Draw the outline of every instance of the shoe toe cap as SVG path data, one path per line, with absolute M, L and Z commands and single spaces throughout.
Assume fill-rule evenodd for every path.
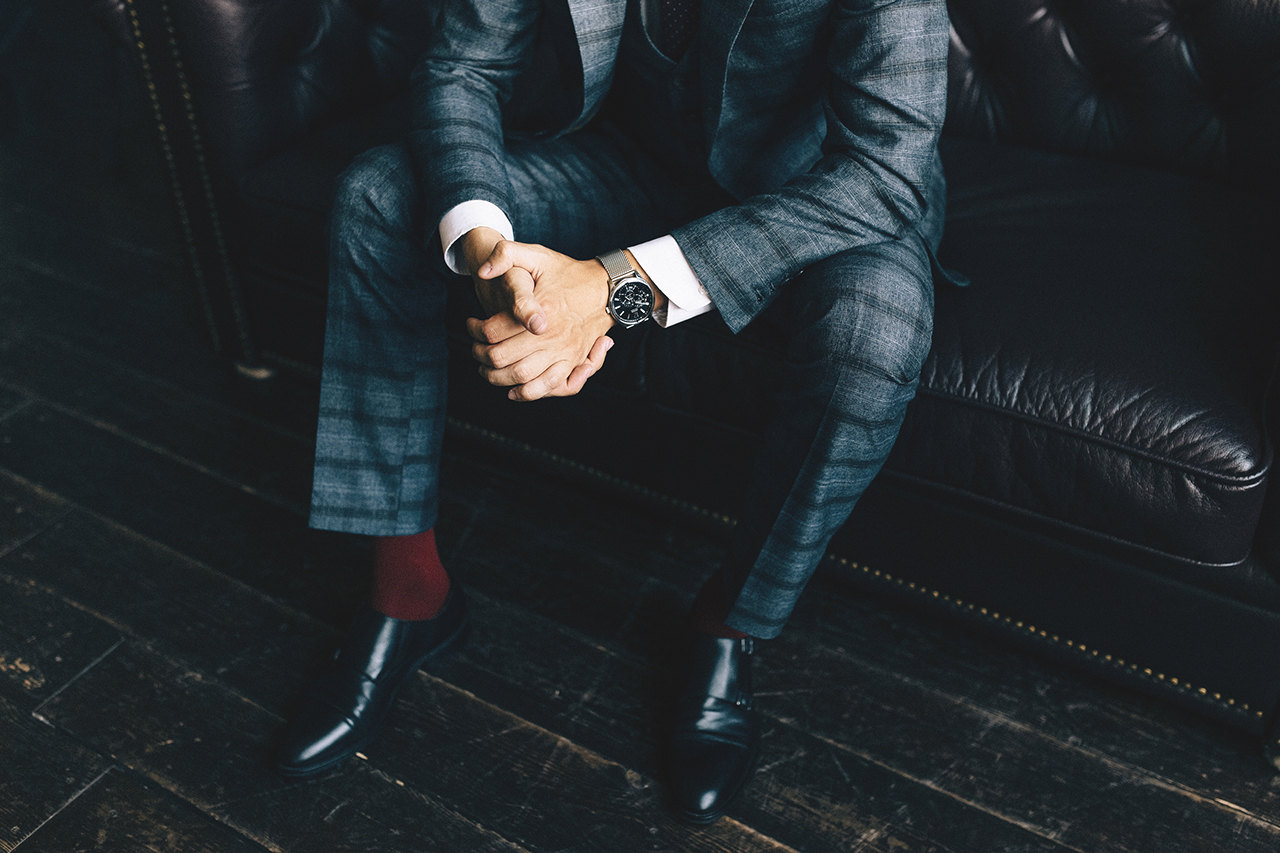
M 310 775 L 332 767 L 349 757 L 359 747 L 353 743 L 353 728 L 347 719 L 335 711 L 331 714 L 313 713 L 306 714 L 286 727 L 277 755 L 277 767 L 284 775 L 295 776 Z
M 690 740 L 677 741 L 671 760 L 671 793 L 674 806 L 681 815 L 697 823 L 708 823 L 722 816 L 744 786 L 754 767 L 755 753 L 748 745 L 711 740 Z

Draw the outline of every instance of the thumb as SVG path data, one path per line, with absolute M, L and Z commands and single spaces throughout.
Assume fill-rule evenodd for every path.
M 576 366 L 567 378 L 563 387 L 563 395 L 575 395 L 580 392 L 587 380 L 602 367 L 607 353 L 614 344 L 613 339 L 607 335 L 599 337 L 588 354 L 586 361 Z
M 476 270 L 475 274 L 482 279 L 491 279 L 502 275 L 514 267 L 520 267 L 532 272 L 537 269 L 538 256 L 531 246 L 510 240 L 502 239 L 495 244 L 488 257 Z
M 516 268 L 509 271 L 504 279 L 507 283 L 510 295 L 514 319 L 535 335 L 544 333 L 548 325 L 541 307 L 534 295 L 534 280 L 525 269 Z
M 540 305 L 533 294 L 535 284 L 534 277 L 539 257 L 528 245 L 502 239 L 496 244 L 488 259 L 475 271 L 478 278 L 491 279 L 502 276 L 507 289 L 514 318 L 532 333 L 541 334 L 546 330 L 547 324 Z

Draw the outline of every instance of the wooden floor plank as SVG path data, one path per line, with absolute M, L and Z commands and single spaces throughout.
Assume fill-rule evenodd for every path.
M 10 388 L 0 387 L 0 419 L 2 419 L 11 413 L 13 410 L 26 403 L 28 399 L 25 395 L 15 389 Z
M 11 851 L 106 771 L 111 764 L 109 759 L 87 749 L 53 728 L 33 719 L 28 709 L 23 709 L 0 696 L 0 853 Z
M 733 813 L 780 838 L 789 836 L 769 821 L 797 823 L 796 813 L 780 807 L 779 801 L 825 803 L 829 822 L 842 812 L 851 823 L 888 826 L 910 814 L 909 826 L 928 839 L 975 850 L 1019 849 L 1000 845 L 999 834 L 977 817 L 996 814 L 1007 824 L 1075 850 L 1104 849 L 1112 841 L 1129 850 L 1178 849 L 1170 840 L 1176 830 L 1197 849 L 1214 849 L 1214 844 L 1238 844 L 1238 850 L 1266 850 L 1276 843 L 1276 826 L 1142 770 L 1074 747 L 915 686 L 898 685 L 848 661 L 824 671 L 810 659 L 818 653 L 811 648 L 797 658 L 765 652 L 761 657 L 759 706 L 767 721 L 760 771 L 743 804 Z M 605 753 L 650 769 L 618 726 L 645 726 L 648 720 L 646 676 L 626 654 L 588 664 L 577 660 L 594 648 L 591 643 L 549 642 L 507 605 L 494 604 L 501 612 L 479 621 L 493 637 L 490 643 L 477 639 L 452 677 L 457 683 Z M 1166 846 L 1148 847 L 1148 825 L 1131 821 L 1135 813 L 1174 828 L 1166 834 L 1150 833 Z M 946 803 L 910 791 L 912 781 L 951 800 Z M 961 816 L 946 814 L 951 806 L 960 807 Z M 830 822 L 818 834 L 830 838 Z
M 190 662 L 197 670 L 232 685 L 270 712 L 280 715 L 337 636 L 331 628 L 287 610 L 258 593 L 114 525 L 76 511 L 26 545 L 18 567 L 41 579 L 58 599 L 71 598 L 83 611 L 99 614 L 115 628 Z M 579 742 L 652 779 L 659 775 L 650 729 L 654 711 L 654 678 L 646 662 L 609 652 L 572 631 L 473 592 L 477 641 L 451 676 L 513 712 Z M 1059 849 L 985 814 L 967 812 L 948 797 L 920 786 L 902 785 L 899 778 L 846 752 L 814 775 L 803 761 L 781 761 L 761 774 L 740 814 L 755 826 L 771 826 L 768 833 L 806 850 L 844 849 L 830 844 L 850 833 L 879 839 L 882 844 L 914 838 L 917 848 L 984 851 Z M 775 727 L 765 741 L 774 757 L 842 752 L 788 727 Z M 800 800 L 811 818 L 797 822 L 791 809 Z M 138 721 L 138 713 L 121 711 L 121 719 Z M 375 758 L 398 747 L 378 745 Z M 940 832 L 952 846 L 941 847 Z M 115 742 L 101 746 L 116 752 Z
M 506 526 L 513 515 L 503 504 L 528 499 L 528 494 L 498 498 L 500 484 L 489 487 L 480 500 L 487 509 L 462 520 L 466 527 L 454 548 L 468 557 L 454 562 L 463 578 L 487 593 L 528 607 L 587 635 L 628 648 L 669 628 L 678 610 L 670 604 L 690 593 L 696 581 L 691 577 L 676 591 L 647 578 L 617 556 L 596 560 L 592 554 L 610 554 L 610 512 L 585 515 L 592 521 L 573 526 L 573 502 L 546 501 L 542 505 L 555 506 L 548 529 L 573 531 L 572 537 L 561 540 L 543 533 L 538 561 L 548 569 L 529 567 L 528 556 L 512 543 L 528 543 L 536 525 L 526 516 L 515 516 L 513 538 L 497 535 L 492 525 Z M 251 522 L 236 526 L 231 536 L 217 537 L 209 526 L 203 538 L 173 537 L 173 511 L 164 512 L 163 501 L 183 501 L 177 512 L 193 512 L 198 502 L 178 495 L 173 481 L 180 467 L 137 461 L 149 469 L 141 486 L 122 475 L 129 461 L 119 449 L 100 452 L 115 467 L 98 479 L 131 485 L 141 501 L 125 506 L 108 495 L 85 490 L 84 480 L 64 466 L 45 481 L 60 490 L 82 489 L 76 497 L 93 502 L 130 523 L 171 537 L 171 544 L 189 552 L 210 544 L 206 554 L 227 562 L 237 547 L 248 547 L 246 529 L 261 542 L 280 542 L 281 528 L 297 524 L 297 519 L 279 513 L 266 517 L 246 509 L 235 514 Z M 938 773 L 957 788 L 951 793 L 969 800 L 968 778 L 976 774 L 978 784 L 1001 800 L 1003 791 L 1024 789 L 1018 767 L 1000 763 L 976 747 L 978 735 L 987 732 L 991 719 L 1004 720 L 975 710 L 966 728 L 947 728 L 955 737 L 950 747 L 936 749 L 930 763 L 918 766 L 903 762 L 900 756 L 929 736 L 927 721 L 920 728 L 897 731 L 855 727 L 832 738 L 842 743 L 859 743 L 870 736 L 880 751 L 863 756 L 897 768 L 909 778 L 932 780 Z M 1145 780 L 1154 783 L 1163 778 L 1129 766 L 1093 768 L 1093 759 L 1017 724 L 1009 717 L 1002 731 L 1010 750 L 1029 749 L 1028 742 L 1047 741 L 1053 760 L 1081 767 L 1079 780 L 1058 785 L 1059 793 L 1039 791 L 1040 802 L 1068 804 L 1085 800 L 1071 785 L 1088 792 L 1096 784 Z M 44 442 L 95 445 L 117 441 L 38 408 L 1 425 L 15 440 L 0 449 L 0 459 L 39 460 Z M 929 690 L 918 686 L 907 691 L 891 676 L 861 684 L 845 669 L 839 676 L 861 688 L 848 696 L 874 722 L 876 707 L 893 723 L 910 719 L 909 709 L 930 704 Z M 224 489 L 216 497 L 216 513 L 247 499 Z M 966 757 L 955 777 L 947 776 L 938 756 Z M 155 522 L 136 513 L 143 504 L 153 508 Z M 998 801 L 983 805 L 998 814 L 1011 811 Z M 199 476 L 189 474 L 183 492 L 193 491 Z M 1048 823 L 1035 830 L 1051 835 L 1059 828 Z M 794 708 L 777 711 L 781 717 L 797 718 Z M 191 522 L 209 525 L 209 518 L 190 515 Z M 651 547 L 660 551 L 666 540 L 657 537 Z M 22 454 L 6 457 L 7 449 L 17 446 Z M 634 558 L 643 562 L 645 551 L 637 548 Z M 1182 801 L 1174 799 L 1168 807 L 1175 810 Z M 201 488 L 207 497 L 211 489 L 206 481 Z M 296 577 L 299 587 L 315 590 Z
M 109 849 L 113 853 L 255 853 L 263 848 L 231 830 L 210 820 L 204 815 L 161 789 L 130 774 L 113 769 L 52 818 L 19 846 L 19 853 L 87 853 Z
M 798 849 L 824 851 L 848 850 L 849 839 L 858 838 L 871 850 L 1031 851 L 1067 849 L 999 817 L 972 809 L 940 790 L 911 782 L 840 743 L 819 739 L 792 725 L 766 718 L 760 768 L 743 798 L 729 814 Z M 459 686 L 650 776 L 662 778 L 654 731 L 663 728 L 662 710 L 671 691 L 665 662 L 612 653 L 572 632 L 552 629 L 548 623 L 506 603 L 475 597 L 476 638 L 448 677 Z
M 571 527 L 572 518 L 550 518 L 551 530 L 573 529 L 574 536 L 559 546 L 543 535 L 545 547 L 539 557 L 551 570 L 530 571 L 528 557 L 504 542 L 527 542 L 516 529 L 514 539 L 505 539 L 484 526 L 509 518 L 494 485 L 480 498 L 487 511 L 462 519 L 466 527 L 454 549 L 469 556 L 455 562 L 465 580 L 473 576 L 480 591 L 522 604 L 588 635 L 628 648 L 669 628 L 679 612 L 673 603 L 689 594 L 695 581 L 691 578 L 675 591 L 640 574 L 616 557 L 596 561 L 589 555 L 608 552 L 610 513 L 591 514 L 592 522 Z M 966 754 L 974 759 L 964 766 L 966 777 L 975 773 L 989 791 L 1022 790 L 1016 770 L 996 762 L 988 765 L 973 756 L 986 755 L 963 738 L 986 730 L 990 717 L 975 712 L 968 729 L 957 731 L 954 745 L 938 753 L 946 755 Z M 911 749 L 927 734 L 917 731 L 891 736 L 883 730 L 872 730 L 881 741 L 880 752 L 863 756 L 899 769 L 906 777 L 929 780 L 938 772 L 937 765 L 915 766 L 899 763 L 898 751 Z M 927 689 L 902 692 L 896 679 L 890 677 L 864 686 L 857 696 L 895 696 L 881 703 L 890 720 L 902 718 L 902 709 L 914 708 L 922 701 L 916 692 L 929 693 Z M 1096 773 L 1086 773 L 1075 783 L 1087 790 L 1095 783 L 1137 778 L 1157 781 L 1162 777 L 1144 773 L 1141 768 L 1104 768 Z M 1009 749 L 1027 748 L 1028 742 L 1041 740 L 1038 734 L 1014 725 Z M 1043 792 L 1037 795 L 1051 802 L 1071 803 L 1081 800 L 1067 784 L 1055 795 Z M 859 743 L 869 731 L 855 729 L 836 739 L 843 743 Z M 1071 767 L 1082 760 L 1081 751 L 1066 747 Z M 567 514 L 574 512 L 573 503 L 547 502 Z M 1047 824 L 1035 830 L 1052 835 L 1058 828 Z M 1005 813 L 1000 802 L 985 805 L 996 813 Z M 968 798 L 958 776 L 956 796 Z M 47 435 L 47 431 L 28 431 L 26 438 Z M 516 526 L 527 525 L 532 536 L 532 522 L 516 520 Z M 660 551 L 666 541 L 658 538 L 652 546 Z M 260 530 L 262 536 L 278 536 L 278 531 Z M 789 709 L 778 714 L 795 717 Z M 1065 748 L 1049 739 L 1055 749 Z M 229 544 L 219 540 L 218 550 Z
M 920 779 L 976 806 L 1010 816 L 1071 847 L 1088 851 L 1107 843 L 1123 850 L 1163 849 L 1175 841 L 1196 848 L 1267 852 L 1280 846 L 1280 828 L 1269 815 L 1249 814 L 1214 802 L 1189 787 L 1179 787 L 1138 766 L 1079 748 L 989 709 L 884 672 L 851 665 L 850 659 L 810 646 L 793 654 L 772 656 L 762 669 L 759 682 L 768 686 L 759 706 L 775 718 L 788 720 L 822 738 L 853 745 L 854 750 L 911 778 Z M 1136 813 L 1146 816 L 1143 825 L 1135 825 L 1131 817 Z
M 173 656 L 200 661 L 209 671 L 277 712 L 301 686 L 308 670 L 314 670 L 339 634 L 332 627 L 279 604 L 258 591 L 115 524 L 76 509 L 0 563 L 0 577 L 10 577 L 8 588 L 29 589 L 33 614 L 41 609 L 40 597 L 71 603 L 89 618 L 111 627 L 116 638 L 122 633 L 156 645 Z
M 171 272 L 158 273 L 144 256 L 137 258 L 134 276 L 148 282 L 144 291 L 130 298 L 113 292 L 112 287 L 87 287 L 60 281 L 30 266 L 5 262 L 0 254 L 0 330 L 0 339 L 44 337 L 67 342 L 90 354 L 199 395 L 222 406 L 269 418 L 274 425 L 309 438 L 314 435 L 317 393 L 314 386 L 295 382 L 248 384 L 202 343 L 206 334 L 204 320 L 187 286 Z M 89 242 L 79 250 L 92 255 L 95 243 Z
M 28 483 L 23 483 L 7 473 L 0 472 L 0 556 L 21 544 L 68 510 L 69 506 L 66 501 L 51 493 L 39 489 Z
M 17 552 L 0 560 L 0 695 L 24 710 L 31 711 L 107 652 L 120 640 L 120 633 L 111 626 L 83 612 L 29 580 L 16 580 L 5 571 L 20 558 Z
M 31 395 L 72 415 L 162 453 L 200 467 L 302 514 L 309 502 L 311 464 L 314 453 L 312 440 L 218 404 L 167 382 L 158 381 L 67 342 L 41 335 L 16 336 L 0 343 L 0 393 Z
M 493 840 L 470 823 L 447 824 L 436 802 L 495 833 L 521 841 L 535 851 L 676 850 L 744 853 L 787 849 L 729 821 L 711 830 L 690 829 L 675 822 L 662 805 L 658 789 L 641 776 L 426 675 L 410 684 L 397 721 L 378 746 L 383 757 L 372 765 L 392 778 L 381 783 L 423 793 L 415 802 L 440 811 L 433 823 L 440 837 L 422 844 L 425 849 L 472 849 L 453 836 L 465 829 L 487 846 Z M 271 847 L 279 846 L 268 828 L 244 826 L 230 811 L 289 787 L 270 768 L 271 742 L 280 720 L 182 663 L 161 658 L 137 642 L 123 646 L 42 707 L 41 716 L 59 728 L 105 752 Z M 325 782 L 292 785 L 309 798 L 324 790 Z M 294 826 L 298 818 L 272 809 L 278 823 Z M 361 762 L 352 762 L 338 777 L 366 771 Z M 199 716 L 184 716 L 183 709 L 203 708 Z
M 1139 768 L 1150 778 L 1207 799 L 1223 799 L 1265 819 L 1280 823 L 1280 791 L 1273 768 L 1262 759 L 1257 739 L 1229 727 L 1034 656 L 988 638 L 949 628 L 939 631 L 936 621 L 906 613 L 901 607 L 853 592 L 843 585 L 819 579 L 814 594 L 804 597 L 790 629 L 776 642 L 778 656 L 761 662 L 785 675 L 790 661 L 803 657 L 815 646 L 858 662 L 856 666 L 878 670 L 884 679 L 912 683 L 924 690 L 1004 720 L 1006 725 L 1025 728 L 1062 746 L 1093 755 L 1096 760 Z
M 19 596 L 0 595 L 0 639 L 18 622 L 49 622 L 61 640 L 88 633 L 115 641 L 86 668 L 68 656 L 68 667 L 78 667 L 74 682 L 61 684 L 36 710 L 40 719 L 76 736 L 57 735 L 67 743 L 89 743 L 103 753 L 114 755 L 205 812 L 240 829 L 274 851 L 483 851 L 487 853 L 519 853 L 519 849 L 463 820 L 366 766 L 359 767 L 326 789 L 284 783 L 271 766 L 273 740 L 281 725 L 280 708 L 304 685 L 307 653 L 323 648 L 319 641 L 333 633 L 326 625 L 283 608 L 253 590 L 101 520 L 76 511 L 0 563 L 28 575 L 19 580 L 0 572 L 0 593 L 18 590 Z M 17 725 L 11 715 L 0 718 L 0 746 L 8 740 L 29 745 L 38 766 L 59 767 L 57 754 L 24 735 L 36 722 Z M 217 673 L 251 685 L 274 711 L 247 700 L 222 684 Z M 152 647 L 194 649 L 204 671 L 166 657 Z M 58 560 L 92 544 L 98 559 L 61 565 Z M 71 550 L 39 549 L 37 543 L 69 542 Z M 72 605 L 60 590 L 75 589 L 81 600 Z M 53 835 L 49 850 L 66 841 L 65 833 Z M 77 525 L 97 533 L 93 544 Z M 43 724 L 46 740 L 58 733 Z M 132 637 L 121 647 L 119 630 Z M 74 621 L 79 633 L 64 630 Z
M 11 339 L 19 333 L 29 335 L 34 333 L 61 334 L 95 350 L 159 372 L 174 373 L 212 370 L 216 364 L 215 357 L 192 348 L 190 338 L 197 328 L 183 322 L 181 317 L 160 318 L 160 311 L 140 309 L 105 287 L 78 286 L 51 278 L 37 269 L 0 259 L 4 285 L 0 290 L 0 339 Z M 178 328 L 157 335 L 145 325 L 166 322 Z M 174 297 L 163 299 L 163 290 L 153 297 L 169 304 L 170 314 L 178 306 Z M 180 341 L 181 333 L 189 339 L 184 346 Z M 145 274 L 146 267 L 140 264 L 139 275 Z
M 6 570 L 26 560 L 21 547 L 71 510 L 67 502 L 9 476 L 0 476 L 0 694 L 28 712 L 98 658 L 119 639 L 120 633 L 56 596 L 47 594 L 29 574 L 20 570 L 16 578 Z
M 829 633 L 792 627 L 780 642 L 782 655 L 763 654 L 760 687 L 785 699 L 772 713 L 822 737 L 846 744 L 865 758 L 897 769 L 906 777 L 935 784 L 957 797 L 1056 838 L 1062 829 L 1058 814 L 1086 837 L 1080 842 L 1085 849 L 1102 837 L 1127 837 L 1133 810 L 1162 814 L 1159 823 L 1208 833 L 1221 843 L 1234 832 L 1237 819 L 1249 828 L 1238 841 L 1265 849 L 1275 842 L 1275 792 L 1270 786 L 1271 773 L 1256 757 L 1256 745 L 1209 723 L 1201 733 L 1219 745 L 1208 761 L 1171 730 L 1163 744 L 1182 761 L 1166 764 L 1153 751 L 1146 754 L 1120 748 L 1113 753 L 1080 747 L 1078 734 L 1063 726 L 1044 734 L 1038 724 L 1046 707 L 1030 682 L 1022 692 L 1002 686 L 998 667 L 988 667 L 979 680 L 988 692 L 1005 693 L 1003 707 L 985 708 L 985 695 L 955 678 L 919 679 L 905 686 L 901 670 L 912 671 L 900 653 L 897 668 L 884 669 L 865 663 L 896 638 L 873 639 L 863 630 L 858 655 L 838 655 L 842 664 L 832 669 L 806 665 L 805 655 L 831 641 Z M 459 551 L 470 554 L 474 540 L 482 570 L 467 565 L 468 575 L 488 593 L 518 600 L 550 618 L 569 622 L 603 641 L 629 647 L 628 638 L 611 638 L 588 623 L 563 616 L 562 604 L 540 589 L 527 568 L 516 568 L 531 549 L 552 566 L 550 588 L 584 591 L 604 586 L 606 610 L 610 600 L 633 602 L 633 613 L 623 620 L 615 610 L 613 624 L 629 621 L 631 637 L 647 637 L 640 624 L 664 608 L 661 600 L 646 610 L 636 602 L 660 593 L 643 575 L 611 572 L 610 560 L 592 561 L 604 546 L 589 529 L 585 540 L 576 539 L 582 528 L 571 526 L 567 542 L 582 543 L 584 558 L 561 553 L 529 523 L 509 541 L 490 528 L 472 527 Z M 1005 662 L 1020 672 L 1051 672 L 1061 688 L 1091 689 L 1091 679 L 1036 662 L 1028 656 L 1009 651 Z M 1124 806 L 1111 811 L 1109 828 L 1105 812 L 1071 822 L 1081 803 L 1093 802 L 1096 786 L 1129 791 Z M 839 691 L 840 698 L 807 715 L 800 713 L 813 690 Z M 525 492 L 519 498 L 554 507 L 549 525 L 554 528 L 556 511 L 573 512 L 572 501 L 539 499 Z M 504 519 L 501 499 L 485 498 L 493 519 Z M 687 578 L 666 599 L 686 598 L 692 590 Z M 972 641 L 980 649 L 983 641 L 942 633 L 934 642 Z M 861 723 L 844 729 L 823 729 L 819 724 L 839 724 L 846 716 Z M 1121 746 L 1128 727 L 1114 726 L 1111 746 Z M 1233 781 L 1222 796 L 1223 787 L 1209 776 L 1225 776 Z M 673 623 L 660 615 L 654 621 L 659 633 Z M 1043 825 L 1023 819 L 1023 814 L 1045 815 Z M 1023 762 L 1001 761 L 1001 755 L 1028 756 Z M 1221 798 L 1244 811 L 1213 803 Z M 986 748 L 991 742 L 1002 742 L 1000 751 Z M 773 703 L 767 696 L 760 705 L 768 711 Z M 830 590 L 815 599 L 831 602 Z M 935 666 L 947 667 L 945 653 Z M 575 574 L 574 565 L 591 562 Z M 805 610 L 795 620 L 803 626 Z M 1027 781 L 1043 773 L 1033 786 Z
M 1224 799 L 1269 822 L 1280 818 L 1280 789 L 1273 785 L 1274 772 L 1260 757 L 1257 741 L 1233 730 L 1014 649 L 916 615 L 819 578 L 779 640 L 765 645 L 761 658 L 763 690 L 773 671 L 785 671 L 809 649 L 837 648 L 854 671 L 876 671 L 891 692 L 905 679 L 924 694 L 941 694 L 949 701 L 982 709 L 1003 724 L 1041 737 L 1083 759 L 1126 767 L 1157 784 L 1171 786 L 1207 800 Z M 663 534 L 652 538 L 642 523 L 628 564 L 609 543 L 615 530 L 627 527 L 626 505 L 607 505 L 592 512 L 581 495 L 524 481 L 508 486 L 491 477 L 472 514 L 455 519 L 466 524 L 450 563 L 477 588 L 584 632 L 597 641 L 641 656 L 673 631 L 701 578 L 699 565 L 718 560 L 718 544 L 677 525 L 652 526 Z M 910 714 L 914 702 L 908 698 L 888 716 Z M 522 501 L 540 506 L 536 517 L 521 511 Z M 793 668 L 786 684 L 804 695 Z M 445 503 L 468 499 L 450 492 Z M 486 479 L 472 475 L 466 482 L 485 484 Z M 814 684 L 823 684 L 829 673 L 816 675 Z
M 0 466 L 235 577 L 309 612 L 331 615 L 333 601 L 345 602 L 364 588 L 368 580 L 352 572 L 352 544 L 333 536 L 309 531 L 297 514 L 249 494 L 234 485 L 212 479 L 198 469 L 158 455 L 144 447 L 46 407 L 34 405 L 0 423 Z
M 7 263 L 22 266 L 74 289 L 91 288 L 119 298 L 139 296 L 175 282 L 182 275 L 181 258 L 173 252 L 177 245 L 152 242 L 139 244 L 136 232 L 123 237 L 105 233 L 99 218 L 81 226 L 21 200 L 0 206 L 0 248 L 5 251 Z
M 272 765 L 273 743 L 281 723 L 280 717 L 227 689 L 218 680 L 133 642 L 127 643 L 40 709 L 41 718 L 102 751 L 271 850 L 309 852 L 322 842 L 336 849 L 390 851 L 445 850 L 518 853 L 518 848 L 358 762 L 333 786 L 317 783 L 288 783 L 277 776 Z

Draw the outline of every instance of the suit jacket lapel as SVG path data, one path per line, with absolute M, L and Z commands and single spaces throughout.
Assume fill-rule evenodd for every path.
M 753 0 L 701 0 L 701 14 L 705 20 L 723 22 L 715 27 L 702 28 L 699 34 L 701 94 L 705 136 L 709 149 L 713 147 L 723 116 L 724 95 L 727 78 L 729 59 Z
M 568 0 L 568 9 L 573 23 L 583 76 L 583 109 L 572 127 L 577 128 L 587 123 L 594 115 L 610 86 L 625 16 L 626 0 Z

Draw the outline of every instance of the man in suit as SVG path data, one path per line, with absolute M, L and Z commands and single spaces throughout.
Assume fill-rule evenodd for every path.
M 889 453 L 928 349 L 945 188 L 935 145 L 944 114 L 948 20 L 941 0 L 443 0 L 433 42 L 415 69 L 411 139 L 364 154 L 343 177 L 332 218 L 330 299 L 312 513 L 312 526 L 374 536 L 374 590 L 338 655 L 286 729 L 278 769 L 302 778 L 333 767 L 373 740 L 404 677 L 454 648 L 467 628 L 464 599 L 435 552 L 436 482 L 445 412 L 444 310 L 449 283 L 469 274 L 480 309 L 467 325 L 480 374 L 517 402 L 576 393 L 602 368 L 614 333 L 649 319 L 676 336 L 679 324 L 724 324 L 732 332 L 767 323 L 787 340 L 782 396 L 771 418 L 729 553 L 696 599 L 684 648 L 683 691 L 667 743 L 673 805 L 692 822 L 720 817 L 752 773 L 759 741 L 748 670 L 755 639 L 776 636 L 832 537 Z M 532 134 L 515 133 L 519 80 L 531 67 L 559 79 L 538 87 Z M 568 35 L 554 61 L 541 49 Z

